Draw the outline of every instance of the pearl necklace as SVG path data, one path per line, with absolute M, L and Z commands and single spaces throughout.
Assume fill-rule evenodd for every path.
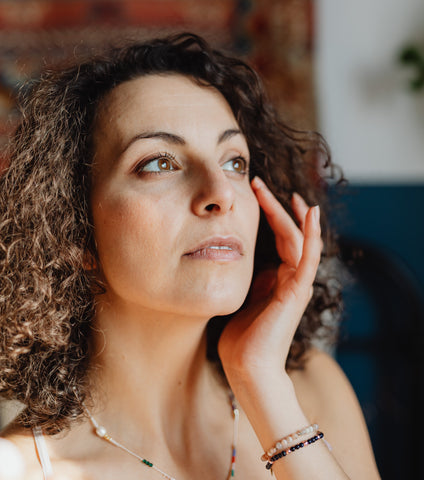
M 93 426 L 95 434 L 100 438 L 126 452 L 140 461 L 142 464 L 155 470 L 164 478 L 168 480 L 177 480 L 170 475 L 169 475 L 156 466 L 154 463 L 130 450 L 126 447 L 111 437 L 104 426 L 99 425 L 90 412 L 87 407 L 83 404 L 87 414 Z M 234 395 L 230 391 L 229 398 L 234 420 L 233 427 L 233 432 L 231 464 L 227 480 L 233 480 L 235 476 L 236 448 L 238 432 L 239 416 L 239 410 L 235 402 Z

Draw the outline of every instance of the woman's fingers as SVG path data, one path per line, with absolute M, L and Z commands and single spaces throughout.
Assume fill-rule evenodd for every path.
M 292 197 L 292 208 L 299 222 L 300 227 L 303 233 L 305 230 L 305 219 L 310 207 L 300 195 L 296 191 Z M 320 246 L 321 244 L 321 252 L 323 251 L 324 245 L 321 237 Z
M 260 178 L 256 177 L 252 180 L 252 187 L 257 197 L 259 203 L 265 214 L 269 224 L 274 232 L 277 243 L 277 248 L 282 260 L 292 266 L 297 266 L 302 253 L 303 241 L 303 237 L 302 233 L 298 228 L 292 219 L 265 184 Z M 279 244 L 280 239 L 282 241 L 283 249 Z
M 292 200 L 291 203 L 293 211 L 296 217 L 299 222 L 302 233 L 305 229 L 305 221 L 309 208 L 308 204 L 304 200 L 296 191 L 292 196 Z
M 295 276 L 296 283 L 304 286 L 308 288 L 308 292 L 314 281 L 320 260 L 321 252 L 321 240 L 320 217 L 320 211 L 319 206 L 310 207 L 305 219 L 305 225 L 303 251 Z
M 313 285 L 320 260 L 321 247 L 320 240 L 319 207 L 312 207 L 309 210 L 305 220 L 305 236 L 303 250 L 299 264 L 296 269 L 280 266 L 279 275 L 279 284 L 276 290 L 276 294 L 275 298 L 279 303 L 285 316 L 289 319 L 293 329 L 293 334 L 313 293 Z
M 280 267 L 279 272 L 279 283 L 283 285 L 294 273 L 293 284 L 297 295 L 310 299 L 312 286 L 320 260 L 322 248 L 320 221 L 320 211 L 318 206 L 310 208 L 299 194 L 295 193 L 292 200 L 292 208 L 299 222 L 301 231 L 293 220 L 261 179 L 255 177 L 251 183 L 259 202 L 276 237 L 277 248 L 281 258 L 288 269 Z

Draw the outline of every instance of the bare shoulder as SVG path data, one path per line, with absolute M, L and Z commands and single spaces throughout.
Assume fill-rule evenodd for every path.
M 25 429 L 14 423 L 12 423 L 0 432 L 0 457 L 2 460 L 0 463 L 0 478 L 4 479 L 13 478 L 25 478 L 25 480 L 42 480 L 43 476 L 36 453 L 33 436 L 31 431 Z
M 348 432 L 350 421 L 354 421 L 357 429 L 358 420 L 364 434 L 368 437 L 362 413 L 355 394 L 347 378 L 335 360 L 328 354 L 317 349 L 312 349 L 307 355 L 304 369 L 295 371 L 291 375 L 298 398 L 309 418 L 319 423 L 323 430 L 325 424 L 329 437 L 331 432 Z
M 313 403 L 319 408 L 321 414 L 330 403 L 332 411 L 335 405 L 339 403 L 339 399 L 347 397 L 347 399 L 357 405 L 356 397 L 352 388 L 348 380 L 340 367 L 334 359 L 328 354 L 320 350 L 313 348 L 306 355 L 305 369 L 294 371 L 291 376 L 299 396 L 303 394 L 314 397 Z
M 349 381 L 337 363 L 330 355 L 317 349 L 312 349 L 307 355 L 305 369 L 293 372 L 291 376 L 299 401 L 308 417 L 314 422 L 318 423 L 332 447 L 334 455 L 351 479 L 380 479 L 375 463 L 371 445 L 365 421 L 358 401 Z

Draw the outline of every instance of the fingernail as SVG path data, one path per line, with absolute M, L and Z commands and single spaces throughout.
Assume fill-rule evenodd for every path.
M 320 217 L 320 209 L 319 205 L 315 205 L 317 206 L 314 206 L 312 211 L 313 215 L 313 217 L 315 224 L 316 225 L 318 226 L 319 225 Z
M 304 199 L 299 193 L 295 192 L 294 192 L 292 196 L 293 200 L 297 203 L 302 205 L 303 206 L 307 205 Z
M 263 181 L 261 177 L 254 177 L 254 179 L 252 181 L 252 185 L 256 188 L 261 188 L 264 190 L 269 190 L 265 182 Z
M 252 182 L 251 182 L 254 187 L 259 188 L 266 186 L 262 179 L 260 177 L 256 176 L 252 179 Z

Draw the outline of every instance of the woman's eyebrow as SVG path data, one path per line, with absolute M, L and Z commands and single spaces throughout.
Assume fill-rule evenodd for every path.
M 173 133 L 162 131 L 147 131 L 145 132 L 141 132 L 131 138 L 124 148 L 122 153 L 126 151 L 133 143 L 139 140 L 146 139 L 158 138 L 166 141 L 167 143 L 179 145 L 184 145 L 188 142 L 182 137 Z M 218 139 L 217 144 L 220 144 L 238 134 L 242 134 L 241 130 L 237 129 L 227 129 L 219 135 Z
M 218 138 L 218 142 L 217 143 L 219 144 L 231 138 L 236 135 L 241 134 L 242 134 L 241 130 L 237 129 L 228 129 L 223 132 L 223 134 L 222 132 Z
M 142 139 L 159 138 L 164 140 L 168 143 L 181 145 L 185 145 L 186 141 L 181 137 L 175 134 L 167 132 L 161 131 L 148 131 L 139 133 L 131 138 L 122 151 L 124 152 L 135 142 Z

